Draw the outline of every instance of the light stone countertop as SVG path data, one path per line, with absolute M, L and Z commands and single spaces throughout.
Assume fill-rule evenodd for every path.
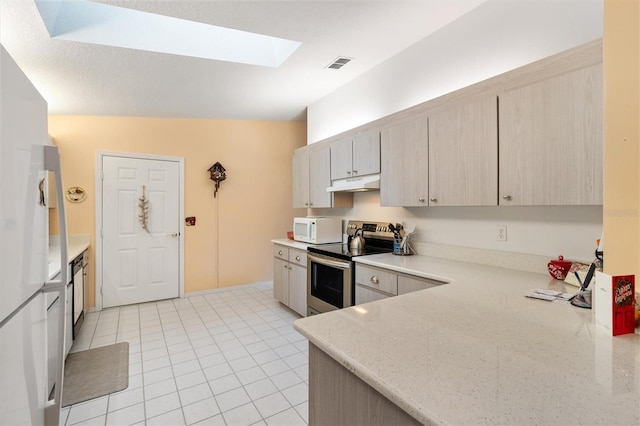
M 286 246 L 302 250 L 306 250 L 308 246 L 313 246 L 313 244 L 309 244 L 300 242 L 294 240 L 286 239 L 275 239 L 271 240 L 272 243 Z
M 535 288 L 564 289 L 563 283 L 551 279 L 548 275 L 517 271 L 425 256 L 397 256 L 384 254 L 356 258 L 359 263 L 392 269 L 396 271 L 450 282 L 434 288 L 297 320 L 293 326 L 318 347 L 422 423 L 429 424 L 607 424 L 640 425 L 640 336 L 631 334 L 613 338 L 594 324 L 593 311 L 562 304 L 525 298 L 524 294 Z
M 90 247 L 90 235 L 69 235 L 67 238 L 68 243 L 67 256 L 67 262 L 68 264 Z M 51 279 L 60 272 L 61 268 L 60 261 L 60 246 L 59 237 L 51 237 L 49 245 L 49 279 Z

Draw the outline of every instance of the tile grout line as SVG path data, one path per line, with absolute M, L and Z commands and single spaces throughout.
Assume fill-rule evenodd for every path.
M 298 411 L 308 402 L 308 398 L 294 405 L 283 393 L 296 386 L 308 386 L 308 379 L 300 375 L 296 369 L 302 366 L 292 367 L 285 359 L 295 355 L 305 355 L 298 342 L 302 340 L 288 338 L 287 329 L 295 318 L 290 313 L 271 303 L 269 298 L 268 289 L 257 289 L 250 292 L 239 289 L 219 293 L 215 295 L 207 295 L 171 300 L 169 305 L 172 310 L 160 312 L 164 306 L 159 306 L 158 302 L 149 303 L 156 319 L 147 321 L 153 328 L 156 320 L 159 325 L 162 341 L 174 383 L 183 420 L 187 422 L 181 391 L 199 386 L 205 382 L 186 387 L 182 390 L 178 389 L 178 377 L 198 372 L 202 374 L 219 413 L 196 422 L 200 422 L 219 416 L 226 423 L 225 413 L 250 405 L 259 418 L 258 422 L 266 422 L 268 418 L 278 415 L 289 410 L 306 423 L 305 416 Z M 247 402 L 233 407 L 223 412 L 211 384 L 220 378 L 209 381 L 204 372 L 204 367 L 193 342 L 208 337 L 224 361 L 213 365 L 226 364 L 231 372 L 223 377 L 232 376 L 239 385 L 237 387 L 220 392 L 218 396 L 239 389 L 249 398 Z M 179 327 L 165 328 L 170 324 L 179 323 L 183 330 L 171 336 L 184 335 L 189 343 L 189 350 L 195 355 L 193 360 L 177 360 L 169 352 L 169 346 L 166 333 Z M 139 339 L 144 422 L 148 421 L 145 374 L 156 369 L 147 371 L 145 367 L 142 319 L 143 313 L 140 305 L 136 305 Z M 286 406 L 265 418 L 255 404 L 257 400 L 268 397 L 279 393 Z M 255 356 L 268 351 L 287 368 L 270 376 Z M 275 390 L 254 400 L 247 390 L 247 386 L 266 379 Z M 261 372 L 264 378 L 245 383 L 240 380 L 239 372 L 254 368 Z M 233 347 L 242 349 L 247 353 L 229 359 L 220 345 L 227 341 L 232 342 Z M 297 383 L 280 388 L 285 382 L 277 385 L 272 378 L 283 373 L 292 373 Z M 176 376 L 176 365 L 193 361 L 200 369 Z M 116 335 L 117 343 L 121 325 L 127 329 L 128 313 L 118 308 Z M 248 357 L 256 366 L 236 370 L 232 365 L 233 361 Z M 227 329 L 214 335 L 210 327 L 213 314 L 216 322 Z M 255 353 L 248 350 L 247 346 L 256 343 L 265 344 L 265 349 Z M 92 336 L 91 345 L 100 321 L 105 319 L 101 314 L 96 321 Z M 230 333 L 231 339 L 219 341 L 215 338 L 223 333 Z M 266 342 L 280 337 L 283 343 L 273 346 Z M 241 338 L 251 335 L 257 336 L 256 342 L 249 339 L 247 344 Z M 268 326 L 267 330 L 258 331 L 253 328 L 263 324 Z M 106 424 L 111 400 L 109 395 L 105 417 Z M 273 332 L 277 334 L 268 338 L 262 337 L 264 332 Z M 175 410 L 170 410 L 151 418 L 164 416 Z M 197 349 L 210 345 L 206 341 Z M 204 334 L 197 337 L 191 337 L 193 333 Z M 148 401 L 165 396 L 160 395 Z M 122 338 L 127 341 L 132 337 Z M 286 350 L 278 351 L 286 346 Z M 174 314 L 177 320 L 173 321 Z

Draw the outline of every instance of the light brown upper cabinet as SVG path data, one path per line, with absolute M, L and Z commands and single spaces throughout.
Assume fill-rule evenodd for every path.
M 499 165 L 500 169 L 499 190 L 499 205 L 595 205 L 603 203 L 603 73 L 602 64 L 598 63 L 557 75 L 539 79 L 514 87 L 507 87 L 499 97 Z
M 317 208 L 350 207 L 353 205 L 353 197 L 349 194 L 339 194 L 335 195 L 325 190 L 331 185 L 330 170 L 330 149 L 329 145 L 319 146 L 320 147 L 311 146 L 297 149 L 293 158 L 293 208 Z
M 498 182 L 498 158 L 497 99 L 495 95 L 482 95 L 448 103 L 437 110 L 429 112 L 429 195 L 428 206 L 497 206 Z
M 308 149 L 303 148 L 295 151 L 293 159 L 292 173 L 293 175 L 293 208 L 309 208 L 309 153 Z
M 331 145 L 331 179 L 334 180 L 380 173 L 380 137 L 378 131 L 373 131 L 334 141 Z
M 416 116 L 408 121 L 395 124 L 385 128 L 381 132 L 381 167 L 380 200 L 382 206 L 426 206 L 428 195 L 428 120 L 425 114 Z

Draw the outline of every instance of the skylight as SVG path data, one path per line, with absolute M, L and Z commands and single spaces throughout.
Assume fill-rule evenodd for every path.
M 156 52 L 270 67 L 278 67 L 300 46 L 300 42 L 232 29 L 166 16 L 82 0 L 34 0 L 51 38 Z

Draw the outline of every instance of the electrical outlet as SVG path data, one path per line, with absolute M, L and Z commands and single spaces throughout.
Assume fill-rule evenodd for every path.
M 505 225 L 497 225 L 497 241 L 506 242 L 507 240 L 507 226 Z

